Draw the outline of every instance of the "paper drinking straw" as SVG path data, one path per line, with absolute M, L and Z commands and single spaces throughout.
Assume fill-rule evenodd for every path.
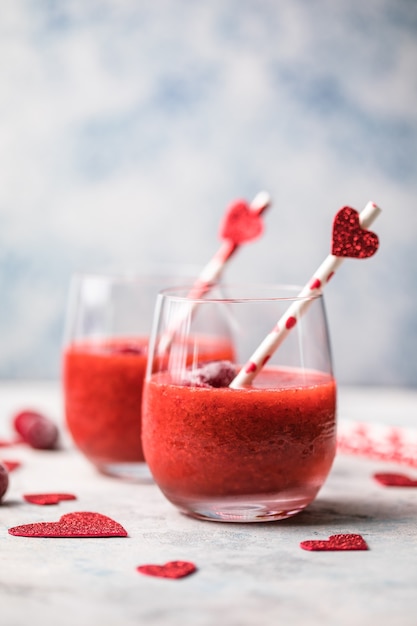
M 313 275 L 311 279 L 298 294 L 298 299 L 293 302 L 269 334 L 268 334 L 230 384 L 230 388 L 238 388 L 250 384 L 296 324 L 298 320 L 305 312 L 314 299 L 307 296 L 313 296 L 320 292 L 343 262 L 345 257 L 329 254 Z M 370 201 L 359 215 L 359 224 L 362 229 L 367 229 L 381 212 L 380 208 Z
M 232 238 L 224 238 L 222 245 L 203 269 L 199 275 L 196 281 L 187 295 L 187 299 L 193 300 L 197 300 L 206 294 L 219 279 L 227 263 L 243 242 L 239 243 L 235 242 Z M 193 313 L 199 303 L 195 302 L 186 308 L 184 315 L 179 315 L 172 327 L 165 334 L 161 339 L 159 348 L 161 352 L 168 348 L 176 332 L 183 322 L 189 315 Z M 259 216 L 271 205 L 271 199 L 269 194 L 265 191 L 261 191 L 255 196 L 250 205 L 250 210 L 254 215 Z M 251 236 L 245 240 L 249 241 L 255 237 Z

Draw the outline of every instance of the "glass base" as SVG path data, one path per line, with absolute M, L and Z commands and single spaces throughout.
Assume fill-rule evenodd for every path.
M 277 521 L 289 518 L 304 510 L 313 500 L 315 496 L 308 493 L 308 497 L 290 498 L 256 498 L 252 496 L 247 498 L 235 498 L 195 500 L 180 501 L 173 502 L 179 509 L 183 513 L 194 518 L 207 521 L 246 523 Z
M 148 466 L 145 462 L 131 462 L 129 463 L 105 463 L 97 464 L 97 469 L 104 474 L 111 477 L 133 482 L 152 483 L 153 479 Z

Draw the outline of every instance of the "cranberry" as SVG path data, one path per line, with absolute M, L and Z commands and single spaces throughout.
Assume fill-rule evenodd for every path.
M 9 481 L 9 477 L 8 472 L 4 465 L 0 463 L 0 502 L 8 488 Z
M 59 433 L 56 425 L 47 417 L 35 411 L 29 410 L 25 410 L 16 414 L 13 421 L 15 430 L 21 436 L 22 440 L 34 448 L 39 449 L 52 449 L 56 447 Z
M 186 384 L 204 387 L 214 387 L 218 388 L 223 387 L 228 387 L 237 374 L 237 368 L 229 361 L 214 361 L 203 365 L 197 369 L 189 372 L 185 381 Z
M 111 353 L 116 354 L 124 354 L 141 355 L 145 353 L 145 352 L 144 348 L 133 344 L 125 344 L 127 345 L 113 346 L 112 345 L 111 352 Z

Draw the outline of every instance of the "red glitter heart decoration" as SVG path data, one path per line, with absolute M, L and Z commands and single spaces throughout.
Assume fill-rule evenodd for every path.
M 408 476 L 409 475 L 397 473 L 374 473 L 374 479 L 381 484 L 385 486 L 394 487 L 417 487 L 417 479 L 413 479 Z
M 17 536 L 28 537 L 71 538 L 123 537 L 127 537 L 127 532 L 121 525 L 110 518 L 101 514 L 90 512 L 74 512 L 63 515 L 58 522 L 40 522 L 13 527 L 8 530 L 9 534 Z
M 72 494 L 66 493 L 45 493 L 41 494 L 24 494 L 23 497 L 26 501 L 33 504 L 42 505 L 50 505 L 57 504 L 61 501 L 68 500 L 75 500 L 76 496 Z
M 171 561 L 162 565 L 150 564 L 138 566 L 137 571 L 143 574 L 156 577 L 175 579 L 182 578 L 195 572 L 197 569 L 193 563 L 185 561 Z
M 263 231 L 263 221 L 261 215 L 250 208 L 250 207 L 245 201 L 239 200 L 230 205 L 220 226 L 220 239 L 227 240 L 237 245 L 253 240 L 260 236 Z
M 21 462 L 16 460 L 2 460 L 0 461 L 3 466 L 6 467 L 7 471 L 10 472 L 16 469 L 21 466 Z
M 368 230 L 361 228 L 359 220 L 359 214 L 355 209 L 348 207 L 343 207 L 335 216 L 333 224 L 332 249 L 332 254 L 338 257 L 367 258 L 372 256 L 377 250 L 379 246 L 379 241 L 376 234 Z
M 341 551 L 364 550 L 369 550 L 368 546 L 360 534 L 337 534 L 329 537 L 328 540 L 307 540 L 300 543 L 300 547 L 305 550 L 314 551 Z

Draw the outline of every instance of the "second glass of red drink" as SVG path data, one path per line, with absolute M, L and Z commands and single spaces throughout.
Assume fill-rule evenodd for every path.
M 150 476 L 144 457 L 141 441 L 141 413 L 142 391 L 148 354 L 148 342 L 156 296 L 160 288 L 179 283 L 181 276 L 192 276 L 192 269 L 182 268 L 169 274 L 140 275 L 78 274 L 73 277 L 70 288 L 65 335 L 62 370 L 65 415 L 67 428 L 77 448 L 103 473 L 124 479 L 149 480 Z M 230 350 L 220 354 L 211 343 L 206 349 L 206 358 L 211 360 L 220 356 L 230 357 Z

